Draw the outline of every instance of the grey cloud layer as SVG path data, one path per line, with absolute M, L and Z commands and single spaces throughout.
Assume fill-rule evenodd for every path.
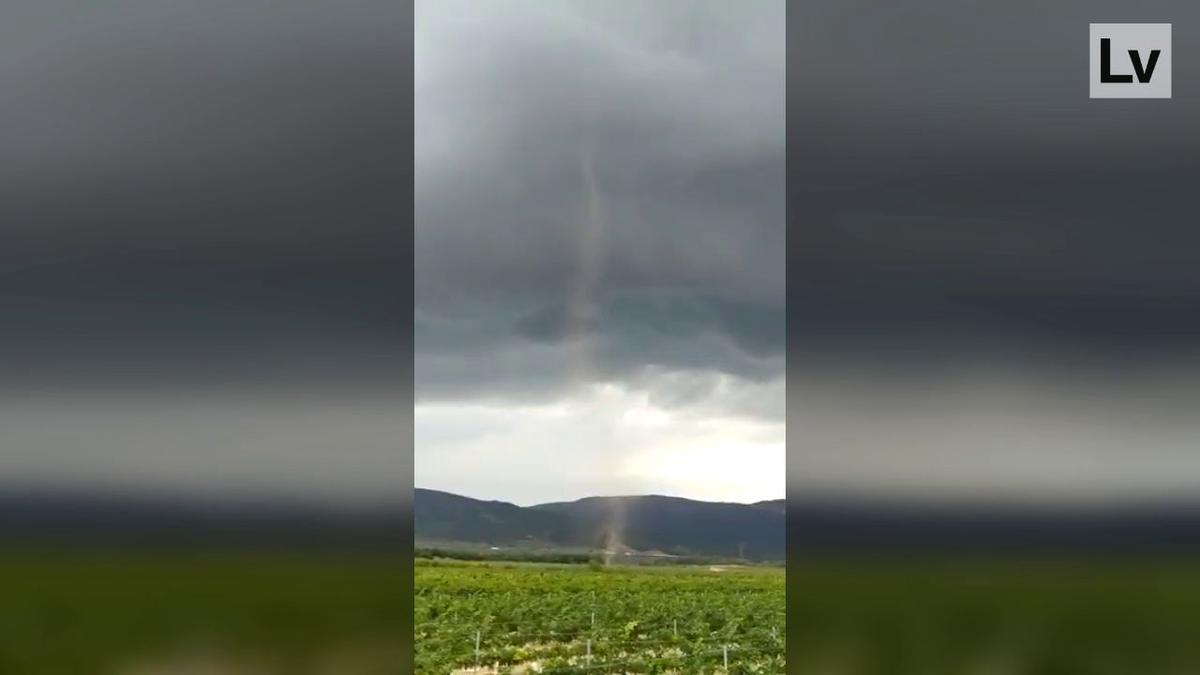
M 1161 498 L 1196 495 L 1200 463 L 1194 450 L 1200 323 L 1200 231 L 1195 228 L 1200 71 L 1182 66 L 1174 71 L 1172 101 L 1088 99 L 1088 23 L 1109 21 L 1171 21 L 1175 63 L 1192 63 L 1200 50 L 1197 7 L 1177 2 L 978 3 L 941 0 L 911 4 L 848 1 L 796 4 L 789 8 L 789 151 L 788 361 L 789 379 L 788 471 L 793 494 L 840 490 L 867 496 L 894 493 L 919 498 L 942 494 L 971 499 L 998 495 L 1021 500 Z
M 0 491 L 31 483 L 132 490 L 355 500 L 395 499 L 411 486 L 408 306 L 411 241 L 406 225 L 411 206 L 399 187 L 411 180 L 410 92 L 403 73 L 410 65 L 411 6 L 389 0 L 305 1 L 19 0 L 4 4 L 0 26 L 0 389 Z
M 1174 74 L 1175 97 L 1167 106 L 1144 100 L 1113 105 L 1087 99 L 1088 22 L 1112 20 L 1175 21 L 1174 49 L 1183 64 L 1200 48 L 1200 36 L 1188 28 L 1198 11 L 1181 3 L 1143 2 L 1133 14 L 1123 3 L 925 3 L 919 8 L 853 2 L 798 6 L 795 59 L 789 66 L 797 152 L 804 159 L 791 165 L 795 224 L 791 238 L 789 315 L 807 358 L 818 361 L 838 353 L 852 361 L 878 354 L 893 362 L 951 358 L 1068 360 L 1079 355 L 1119 364 L 1195 348 L 1200 305 L 1199 234 L 1194 226 L 1197 138 L 1193 131 L 1200 77 L 1183 67 Z
M 213 379 L 275 380 L 313 369 L 347 380 L 379 373 L 379 360 L 407 354 L 407 318 L 398 313 L 394 289 L 407 287 L 408 235 L 402 230 L 404 207 L 385 186 L 408 177 L 407 128 L 397 122 L 409 105 L 408 93 L 394 74 L 404 48 L 402 4 L 370 1 L 339 3 L 218 2 L 130 2 L 113 3 L 23 2 L 7 8 L 0 36 L 0 86 L 7 92 L 0 116 L 0 234 L 0 293 L 7 326 L 0 337 L 6 380 L 106 381 L 127 376 L 176 384 Z
M 417 395 L 426 399 L 515 395 L 549 396 L 566 385 L 581 348 L 589 361 L 588 380 L 631 380 L 648 367 L 721 372 L 759 381 L 782 376 L 784 341 L 784 88 L 782 3 L 629 3 L 603 9 L 599 3 L 508 3 L 492 6 L 446 2 L 418 3 L 417 100 Z

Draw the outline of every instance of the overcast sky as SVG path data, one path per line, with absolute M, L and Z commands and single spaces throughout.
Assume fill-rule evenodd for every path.
M 468 2 L 418 1 L 416 25 L 416 485 L 525 504 L 603 494 L 655 493 L 745 501 L 784 496 L 785 213 L 785 34 L 783 2 Z
M 48 484 L 159 492 L 349 500 L 395 499 L 411 486 L 406 417 L 409 353 L 407 303 L 396 296 L 411 274 L 406 200 L 396 186 L 410 179 L 409 91 L 403 77 L 411 19 L 404 4 L 382 0 L 334 2 L 119 0 L 101 3 L 66 0 L 5 2 L 0 32 L 0 282 L 0 489 Z
M 1200 236 L 1196 215 L 1196 186 L 1200 176 L 1200 30 L 1200 8 L 1183 2 L 996 3 L 943 0 L 909 4 L 848 0 L 792 5 L 789 12 L 789 157 L 788 324 L 790 497 L 821 491 L 1043 500 L 1157 499 L 1196 495 L 1200 484 Z M 1089 100 L 1089 22 L 1173 22 L 1173 100 Z
M 52 483 L 359 499 L 389 498 L 408 491 L 408 357 L 415 348 L 415 484 L 522 503 L 600 494 L 652 492 L 745 501 L 783 496 L 785 435 L 792 494 L 832 491 L 1037 498 L 1192 495 L 1199 485 L 1200 239 L 1193 215 L 1200 160 L 1197 8 L 1178 2 L 983 3 L 940 0 L 913 6 L 852 0 L 791 4 L 786 124 L 784 2 L 421 1 L 417 4 L 415 90 L 407 90 L 408 8 L 387 0 L 319 1 L 26 0 L 5 5 L 0 41 L 0 486 Z M 1173 21 L 1173 100 L 1092 101 L 1087 98 L 1087 23 L 1095 21 Z M 416 250 L 405 232 L 408 143 L 415 142 Z M 408 280 L 415 282 L 415 343 L 409 342 Z M 792 221 L 785 237 L 785 149 Z

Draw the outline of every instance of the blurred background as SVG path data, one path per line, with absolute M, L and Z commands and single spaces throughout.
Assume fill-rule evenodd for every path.
M 1000 3 L 935 1 L 896 5 L 851 0 L 789 6 L 788 472 L 790 672 L 1112 672 L 1194 672 L 1200 665 L 1190 626 L 1200 625 L 1200 451 L 1200 420 L 1200 236 L 1195 227 L 1194 185 L 1200 174 L 1195 133 L 1200 78 L 1188 65 L 1200 46 L 1196 8 L 1179 2 Z M 1172 100 L 1088 100 L 1088 26 L 1089 22 L 1173 22 L 1176 67 Z
M 0 14 L 0 387 L 0 673 L 406 673 L 411 625 L 411 289 L 412 83 L 412 6 L 391 0 L 190 2 L 126 0 L 102 3 L 40 0 L 6 3 Z

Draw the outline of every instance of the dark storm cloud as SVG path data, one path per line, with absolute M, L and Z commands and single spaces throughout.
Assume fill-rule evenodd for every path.
M 0 285 L 5 327 L 0 338 L 7 381 L 189 380 L 378 377 L 380 360 L 407 353 L 407 319 L 396 300 L 396 288 L 405 288 L 409 254 L 401 201 L 387 186 L 409 175 L 403 120 L 411 99 L 394 71 L 407 39 L 395 33 L 406 25 L 402 3 L 216 2 L 20 3 L 7 7 L 0 31 L 0 158 Z
M 1190 66 L 1200 52 L 1200 35 L 1190 28 L 1200 12 L 1181 3 L 925 3 L 918 7 L 852 2 L 798 7 L 789 93 L 795 162 L 790 163 L 793 222 L 789 242 L 789 333 L 805 346 L 795 357 L 819 361 L 834 354 L 915 363 L 919 354 L 940 359 L 1084 359 L 1147 358 L 1195 348 L 1200 326 L 1200 237 L 1194 220 L 1198 140 L 1192 130 L 1198 111 L 1200 72 Z M 1103 101 L 1087 98 L 1087 23 L 1104 21 L 1174 22 L 1174 100 Z
M 0 325 L 0 491 L 39 486 L 268 499 L 402 500 L 411 483 L 409 326 L 411 133 L 410 125 L 411 5 L 390 0 L 335 2 L 120 0 L 105 3 L 32 0 L 6 3 L 0 13 Z
M 789 6 L 788 467 L 790 497 L 833 492 L 844 497 L 1003 499 L 1043 505 L 1075 500 L 1155 499 L 1196 495 L 1195 409 L 1200 327 L 1200 237 L 1194 225 L 1198 138 L 1192 131 L 1200 99 L 1198 9 L 1178 2 L 927 2 L 902 4 L 851 0 Z M 1088 28 L 1090 22 L 1173 22 L 1173 100 L 1090 100 L 1088 96 Z
M 506 3 L 495 5 L 430 2 L 417 7 L 417 395 L 423 399 L 552 395 L 575 379 L 633 382 L 654 368 L 722 373 L 757 381 L 782 376 L 784 342 L 784 133 L 783 32 L 780 3 Z

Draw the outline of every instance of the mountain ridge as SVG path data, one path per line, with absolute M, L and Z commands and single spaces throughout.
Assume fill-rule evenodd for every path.
M 442 491 L 419 488 L 414 489 L 414 528 L 417 541 L 449 541 L 497 546 L 531 545 L 625 552 L 641 551 L 680 556 L 718 556 L 773 561 L 785 558 L 785 527 L 783 510 L 736 502 L 713 502 L 663 495 L 588 496 L 572 501 L 542 503 L 524 507 L 497 500 L 486 501 Z

